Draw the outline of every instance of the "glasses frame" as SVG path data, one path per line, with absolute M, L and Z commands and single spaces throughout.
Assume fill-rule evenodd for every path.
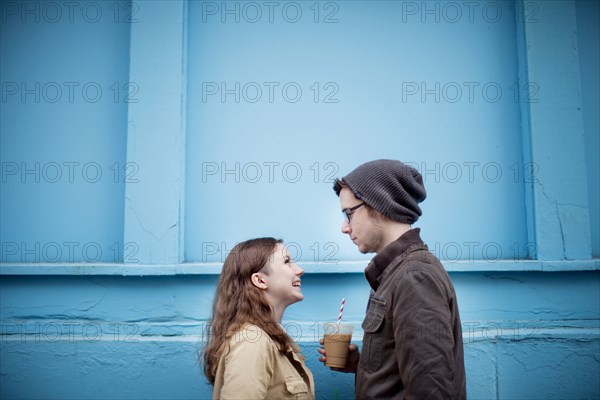
M 355 211 L 367 203 L 362 202 L 362 203 L 350 208 L 343 209 L 342 212 L 345 216 L 347 222 L 350 223 L 351 221 L 351 216 Z

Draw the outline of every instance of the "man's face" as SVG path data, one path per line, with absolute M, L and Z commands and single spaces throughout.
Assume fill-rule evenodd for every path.
M 348 234 L 353 243 L 358 246 L 360 253 L 369 253 L 381 250 L 383 242 L 383 228 L 377 218 L 373 218 L 369 213 L 366 205 L 353 210 L 350 216 L 350 221 L 344 220 L 342 227 L 342 233 Z M 339 197 L 342 211 L 355 207 L 362 203 L 361 199 L 356 198 L 350 189 L 346 188 L 342 188 Z

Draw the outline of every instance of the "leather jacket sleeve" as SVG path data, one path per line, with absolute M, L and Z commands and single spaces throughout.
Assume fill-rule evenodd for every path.
M 422 270 L 413 270 L 404 274 L 398 283 L 394 294 L 393 309 L 393 322 L 396 347 L 396 358 L 401 379 L 405 387 L 406 399 L 448 399 L 453 397 L 454 389 L 454 361 L 453 354 L 454 342 L 451 324 L 453 320 L 450 302 L 454 301 L 445 284 L 439 280 L 435 274 Z

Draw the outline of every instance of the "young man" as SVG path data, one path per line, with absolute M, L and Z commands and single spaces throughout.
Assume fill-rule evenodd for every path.
M 346 217 L 341 229 L 363 253 L 377 253 L 365 270 L 366 278 L 372 289 L 365 318 L 362 325 L 364 332 L 362 352 L 351 344 L 347 367 L 336 371 L 356 373 L 356 399 L 466 399 L 466 385 L 461 324 L 455 290 L 449 276 L 440 262 L 420 239 L 420 229 L 411 227 L 422 213 L 419 205 L 426 197 L 422 176 L 415 169 L 395 160 L 375 160 L 361 165 L 333 185 L 340 200 L 341 208 Z M 320 361 L 324 362 L 326 357 L 324 349 L 320 348 Z

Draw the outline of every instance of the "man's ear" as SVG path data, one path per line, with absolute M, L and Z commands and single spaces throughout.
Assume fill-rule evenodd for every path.
M 252 274 L 251 279 L 252 283 L 258 288 L 263 290 L 267 289 L 267 283 L 263 274 L 259 273 L 256 273 Z
M 370 210 L 367 210 L 368 214 L 371 219 L 372 222 L 375 226 L 380 227 L 384 226 L 388 221 L 393 221 L 376 210 L 372 209 L 368 209 Z

